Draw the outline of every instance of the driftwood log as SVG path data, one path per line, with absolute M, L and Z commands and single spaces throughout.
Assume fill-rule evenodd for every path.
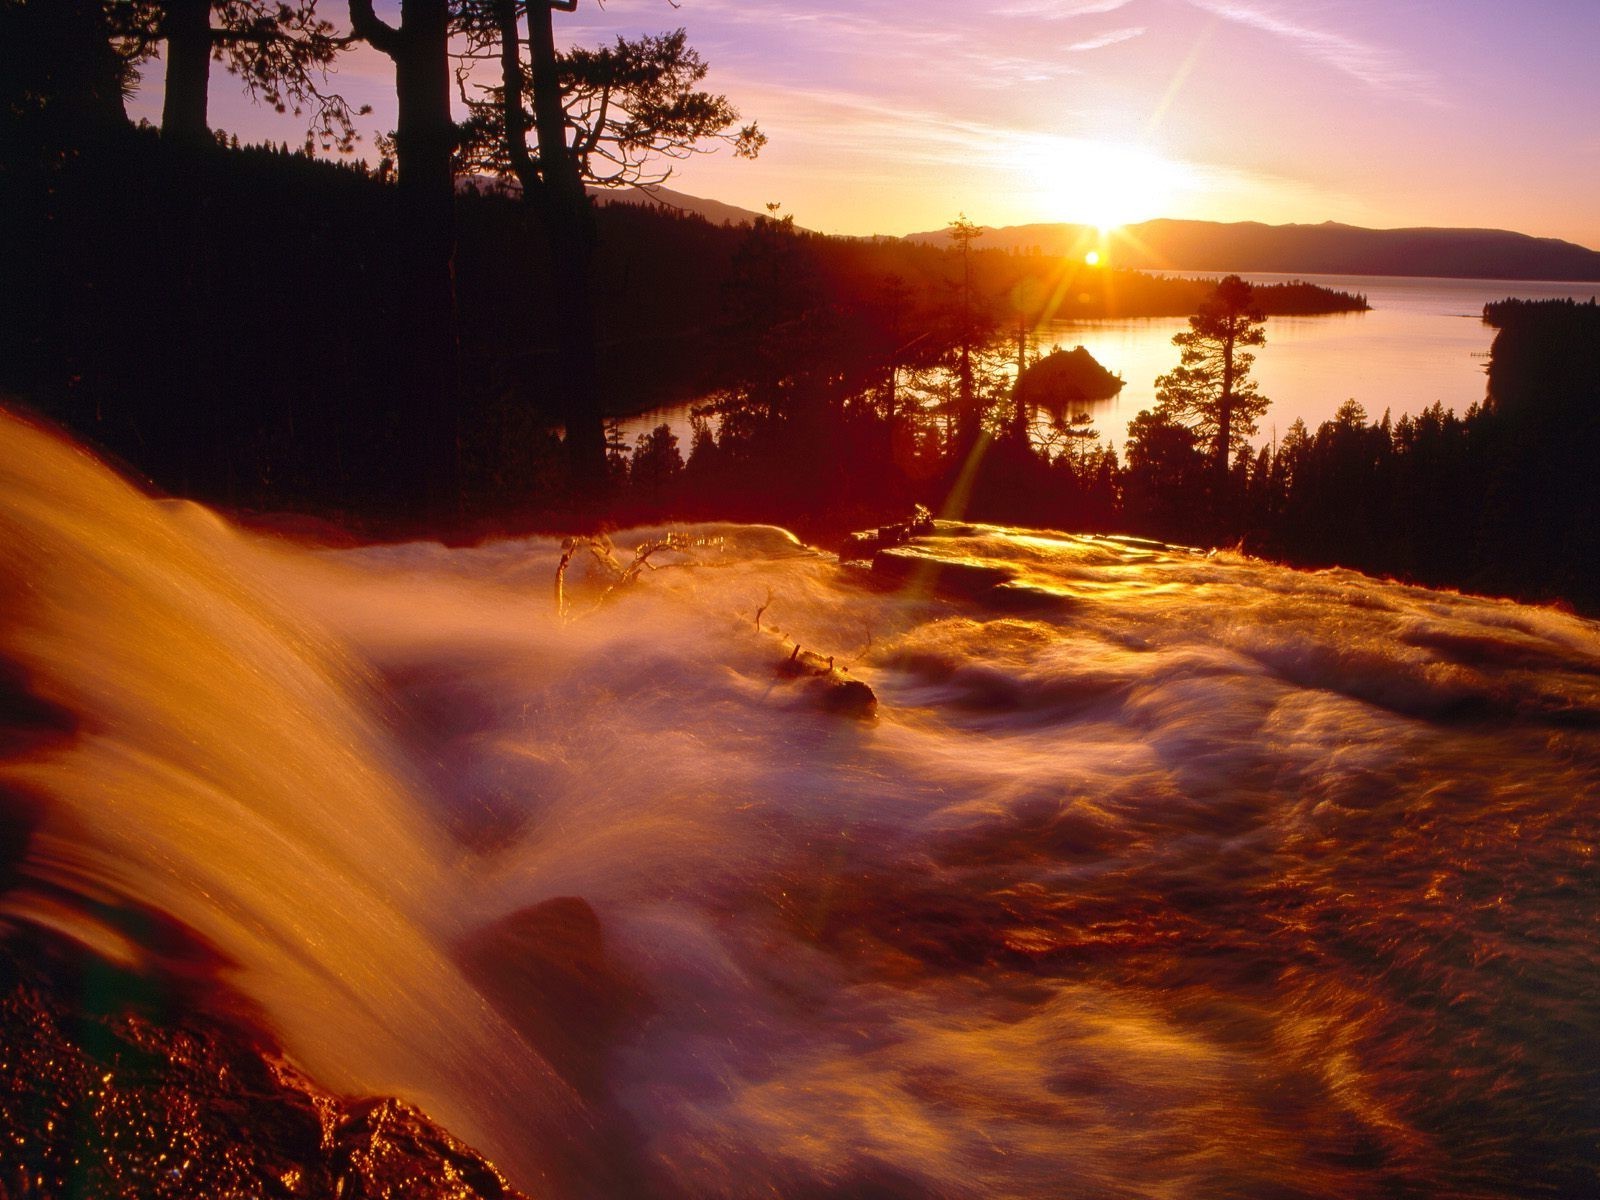
M 877 699 L 872 688 L 866 683 L 849 675 L 847 670 L 836 665 L 833 657 L 821 655 L 795 644 L 789 655 L 778 664 L 777 673 L 784 678 L 797 680 L 815 691 L 819 705 L 830 711 L 858 718 L 869 718 L 876 713 Z

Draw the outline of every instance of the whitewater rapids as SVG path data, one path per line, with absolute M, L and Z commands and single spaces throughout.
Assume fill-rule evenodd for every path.
M 539 1196 L 1143 1197 L 1582 1196 L 1600 1193 L 1600 900 L 1595 871 L 1600 764 L 1600 632 L 1592 622 L 1544 609 L 1128 542 L 1013 529 L 943 527 L 874 577 L 762 526 L 696 526 L 623 589 L 586 554 L 568 571 L 566 616 L 552 595 L 561 546 L 546 539 L 313 550 L 243 532 L 198 506 L 150 500 L 73 446 L 8 417 L 0 421 L 0 680 L 30 697 L 0 750 L 0 801 L 27 836 L 0 922 L 50 928 L 136 970 L 213 980 L 251 1005 L 305 1068 L 333 1089 L 408 1097 Z M 852 720 L 774 669 L 797 641 L 872 685 L 877 717 Z M 661 530 L 614 535 L 622 563 Z

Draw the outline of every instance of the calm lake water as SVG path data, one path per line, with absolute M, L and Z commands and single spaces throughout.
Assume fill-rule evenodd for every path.
M 1308 317 L 1273 317 L 1267 322 L 1267 344 L 1259 350 L 1254 371 L 1262 392 L 1273 401 L 1261 424 L 1262 442 L 1281 434 L 1298 417 L 1314 429 L 1348 399 L 1356 399 L 1374 419 L 1388 409 L 1396 418 L 1440 403 L 1461 413 L 1485 396 L 1485 366 L 1495 330 L 1481 322 L 1483 305 L 1506 297 L 1587 299 L 1600 293 L 1600 284 L 1400 277 L 1244 274 L 1254 284 L 1304 279 L 1339 290 L 1368 295 L 1370 312 Z M 1170 339 L 1187 325 L 1183 317 L 1054 322 L 1040 333 L 1044 347 L 1084 345 L 1107 369 L 1121 374 L 1128 384 L 1117 398 L 1089 406 L 1103 435 L 1120 447 L 1130 419 L 1154 403 L 1154 379 L 1177 364 L 1177 351 Z M 622 420 L 620 430 L 627 444 L 665 419 L 678 435 L 685 451 L 689 440 L 689 406 L 654 410 Z

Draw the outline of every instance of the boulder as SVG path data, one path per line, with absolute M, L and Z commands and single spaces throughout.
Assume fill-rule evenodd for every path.
M 328 1093 L 302 1074 L 248 1017 L 209 1009 L 41 937 L 17 933 L 0 950 L 0 1163 L 0 1196 L 7 1200 L 95 1197 L 99 1200 L 240 1196 L 356 1200 L 518 1200 L 520 1196 L 490 1163 L 409 1105 L 391 1098 L 350 1098 Z

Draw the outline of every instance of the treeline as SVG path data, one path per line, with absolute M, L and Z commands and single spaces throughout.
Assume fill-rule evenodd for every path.
M 29 402 L 171 491 L 235 507 L 332 509 L 385 522 L 419 511 L 416 483 L 447 441 L 456 462 L 458 519 L 480 522 L 561 510 L 566 468 L 551 446 L 562 412 L 552 266 L 537 211 L 508 197 L 464 188 L 455 201 L 454 304 L 459 386 L 433 405 L 420 399 L 413 373 L 412 257 L 403 253 L 414 217 L 388 175 L 312 159 L 287 147 L 197 143 L 106 120 L 63 139 L 9 137 L 0 172 L 7 221 L 0 237 L 0 388 Z M 735 386 L 769 349 L 760 342 L 778 328 L 805 343 L 827 325 L 856 376 L 898 364 L 928 365 L 1017 322 L 1032 325 L 1055 311 L 1186 312 L 1209 285 L 996 251 L 973 251 L 968 287 L 957 248 L 825 237 L 775 219 L 744 228 L 714 226 L 699 218 L 617 203 L 598 208 L 593 281 L 599 395 L 609 413 L 634 412 Z M 1358 302 L 1303 286 L 1262 291 L 1268 308 L 1286 311 Z
M 1217 279 L 1161 275 L 1089 263 L 1083 254 L 1057 257 L 984 248 L 980 236 L 971 244 L 970 285 L 983 319 L 994 328 L 1012 328 L 1020 319 L 1033 326 L 1055 320 L 1185 316 L 1195 311 L 1217 283 Z M 916 293 L 930 300 L 951 295 L 960 284 L 961 266 L 951 247 L 891 239 L 851 239 L 799 233 L 807 254 L 827 291 L 840 298 L 865 296 L 887 279 L 899 280 Z M 1266 315 L 1317 315 L 1369 310 L 1366 295 L 1347 293 L 1299 280 L 1258 286 L 1253 290 L 1258 305 Z
M 11 144 L 0 162 L 0 387 L 132 466 L 162 489 L 234 507 L 330 509 L 381 523 L 418 513 L 414 464 L 447 438 L 461 461 L 459 511 L 467 515 L 556 503 L 561 479 L 518 473 L 541 454 L 559 414 L 547 255 L 535 215 L 509 198 L 464 193 L 458 198 L 454 278 L 461 381 L 452 406 L 419 423 L 415 382 L 406 377 L 410 260 L 398 252 L 412 218 L 390 177 L 314 159 L 285 147 L 237 147 L 174 142 L 149 129 L 106 124 L 66 150 Z M 722 289 L 735 266 L 742 234 L 694 219 L 616 205 L 597 213 L 602 235 L 595 269 L 601 385 L 615 407 L 645 407 L 702 392 L 711 382 L 706 364 L 725 319 Z
M 1597 317 L 1593 304 L 1505 302 L 1485 312 L 1498 327 L 1486 400 L 1459 417 L 1436 408 L 1413 418 L 1373 420 L 1353 403 L 1317 430 L 1295 427 L 1276 445 L 1238 457 L 1222 483 L 1192 429 L 1156 415 L 1141 415 L 1120 447 L 1068 410 L 1048 418 L 1012 402 L 1017 356 L 1038 355 L 1029 332 L 1054 295 L 1146 297 L 1180 286 L 1188 308 L 1210 284 L 1108 272 L 1077 261 L 1003 252 L 819 237 L 775 218 L 738 229 L 629 205 L 602 208 L 594 272 L 601 392 L 613 414 L 704 396 L 709 411 L 689 446 L 659 431 L 641 447 L 612 446 L 610 520 L 710 516 L 786 521 L 819 538 L 894 517 L 921 503 L 979 518 L 1231 545 L 1305 564 L 1337 563 L 1432 582 L 1596 606 Z M 306 509 L 389 530 L 420 514 L 414 483 L 442 442 L 459 465 L 454 525 L 465 530 L 594 521 L 571 508 L 549 313 L 557 298 L 536 211 L 504 197 L 467 192 L 457 197 L 454 284 L 460 383 L 452 405 L 419 417 L 402 350 L 411 325 L 405 259 L 393 253 L 409 219 L 388 177 L 274 148 L 184 144 L 111 121 L 67 150 L 9 140 L 0 159 L 0 385 L 168 490 L 238 509 Z M 1293 286 L 1254 293 L 1263 310 L 1327 300 Z
M 1176 484 L 1170 463 L 1155 471 L 1138 462 L 1138 447 L 1129 445 L 1129 493 L 1155 502 L 1142 512 L 1136 500 L 1128 515 L 1147 527 L 1204 537 L 1208 518 L 1215 523 L 1214 541 L 1238 534 L 1248 549 L 1303 565 L 1343 565 L 1420 582 L 1535 600 L 1566 600 L 1588 611 L 1600 610 L 1600 364 L 1600 311 L 1593 302 L 1508 300 L 1485 307 L 1484 320 L 1499 328 L 1492 345 L 1486 399 L 1458 416 L 1436 404 L 1418 415 L 1372 420 L 1353 399 L 1313 432 L 1297 421 L 1277 445 L 1235 460 L 1231 489 L 1219 510 L 1213 498 L 1196 519 L 1195 494 Z
M 983 434 L 978 444 L 963 446 L 952 413 L 952 382 L 902 370 L 861 387 L 845 383 L 809 352 L 802 356 L 814 369 L 775 373 L 722 396 L 717 411 L 697 421 L 691 446 L 682 447 L 664 425 L 612 461 L 623 488 L 618 521 L 722 516 L 787 522 L 822 540 L 910 511 L 918 502 L 952 516 L 1086 531 L 1129 532 L 1196 546 L 1229 546 L 1302 566 L 1344 566 L 1418 582 L 1542 601 L 1562 599 L 1588 611 L 1600 611 L 1600 471 L 1600 313 L 1592 303 L 1508 301 L 1491 309 L 1499 331 L 1494 343 L 1487 398 L 1458 415 L 1438 404 L 1416 415 L 1372 419 L 1354 399 L 1314 430 L 1297 420 L 1277 444 L 1240 452 L 1220 484 L 1194 431 L 1160 415 L 1141 413 L 1119 455 L 1084 418 L 1032 418 L 1021 425 L 996 354 L 985 359 Z M 757 399 L 768 388 L 785 396 L 781 406 Z

